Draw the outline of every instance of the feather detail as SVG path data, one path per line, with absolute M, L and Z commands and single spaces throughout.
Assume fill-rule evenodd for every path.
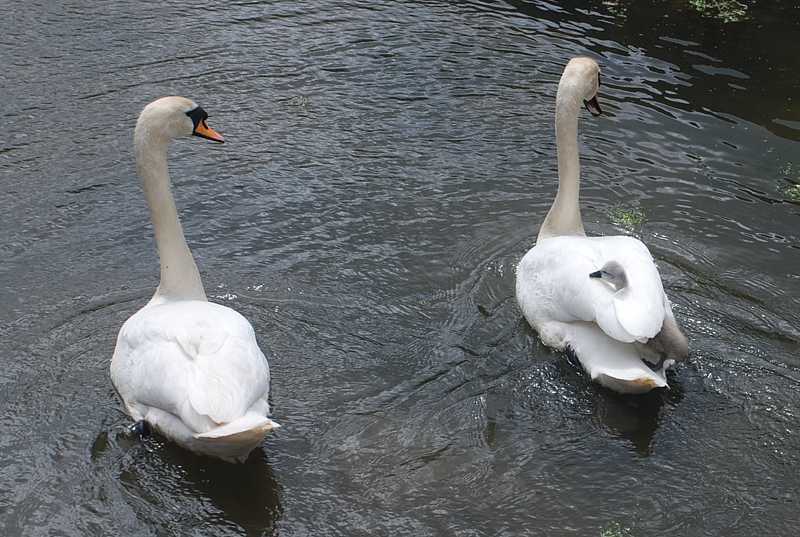
M 663 372 L 654 372 L 643 362 L 635 344 L 646 343 L 660 333 L 666 317 L 672 319 L 672 312 L 664 292 L 658 271 L 646 246 L 635 238 L 623 236 L 603 237 L 561 236 L 541 240 L 520 261 L 517 271 L 517 298 L 526 319 L 540 334 L 544 343 L 560 349 L 571 348 L 593 379 L 618 391 L 636 393 L 667 385 Z M 624 269 L 627 283 L 622 289 L 616 290 L 601 279 L 588 276 L 613 260 Z
M 145 419 L 149 415 L 158 417 L 159 423 L 168 425 L 167 429 L 154 425 L 168 435 L 173 430 L 182 432 L 171 437 L 180 443 L 183 437 L 200 435 L 237 421 L 246 415 L 262 417 L 262 423 L 254 427 L 261 431 L 269 412 L 268 397 L 270 376 L 267 359 L 259 348 L 252 328 L 245 318 L 230 308 L 209 302 L 192 300 L 169 302 L 147 306 L 128 319 L 120 331 L 111 367 L 111 380 L 134 418 Z M 209 452 L 189 443 L 182 443 L 194 451 Z M 214 447 L 214 455 L 225 459 L 224 449 L 221 456 Z

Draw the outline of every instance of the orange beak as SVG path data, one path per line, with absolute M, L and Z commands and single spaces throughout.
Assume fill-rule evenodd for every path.
M 194 135 L 210 140 L 222 143 L 226 140 L 217 132 L 213 129 L 208 126 L 205 120 L 203 120 L 198 123 L 193 132 L 193 136 Z

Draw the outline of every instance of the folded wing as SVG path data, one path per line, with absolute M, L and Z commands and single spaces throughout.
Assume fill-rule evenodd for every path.
M 623 343 L 644 342 L 658 334 L 664 322 L 666 298 L 658 271 L 646 246 L 636 239 L 629 237 L 599 237 L 593 238 L 564 236 L 542 240 L 523 259 L 518 270 L 523 271 L 522 278 L 528 282 L 521 292 L 529 292 L 533 295 L 527 299 L 523 296 L 520 304 L 534 304 L 537 311 L 530 313 L 529 318 L 539 317 L 560 322 L 594 322 L 610 337 Z M 615 290 L 600 280 L 588 276 L 612 260 L 616 261 L 624 268 L 627 278 L 627 286 L 620 290 Z
M 268 409 L 266 402 L 269 385 L 269 370 L 266 358 L 258 347 L 252 328 L 246 319 L 232 309 L 208 302 L 183 301 L 145 308 L 129 319 L 120 332 L 112 366 L 112 380 L 126 404 L 134 409 L 152 407 L 172 414 L 197 433 L 203 433 L 244 416 L 252 407 Z

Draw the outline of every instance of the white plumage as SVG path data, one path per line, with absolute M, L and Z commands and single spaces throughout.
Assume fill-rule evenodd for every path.
M 234 310 L 214 303 L 194 300 L 182 300 L 149 305 L 139 311 L 126 321 L 120 331 L 111 367 L 112 380 L 133 420 L 145 420 L 168 437 L 192 450 L 229 459 L 237 459 L 247 455 L 252 448 L 276 424 L 268 418 L 269 369 L 266 358 L 258 347 L 251 324 Z
M 197 268 L 186 244 L 169 187 L 169 179 L 166 169 L 166 146 L 172 138 L 185 134 L 197 134 L 220 141 L 222 137 L 208 127 L 194 102 L 178 97 L 167 97 L 151 103 L 140 115 L 135 137 L 138 166 L 150 207 L 161 263 L 161 282 L 150 302 L 126 321 L 120 330 L 111 365 L 111 379 L 129 414 L 136 421 L 143 420 L 172 440 L 190 450 L 232 461 L 243 460 L 277 424 L 269 418 L 269 366 L 266 358 L 258 346 L 252 326 L 244 317 L 230 308 L 207 301 Z
M 572 350 L 592 379 L 612 389 L 626 393 L 639 393 L 666 386 L 665 370 L 677 360 L 685 359 L 688 353 L 687 343 L 676 323 L 657 269 L 647 248 L 641 241 L 628 236 L 585 237 L 578 204 L 580 168 L 577 151 L 577 117 L 582 99 L 592 111 L 600 112 L 596 97 L 599 69 L 595 62 L 587 58 L 575 58 L 565 68 L 558 91 L 556 124 L 559 164 L 559 190 L 555 201 L 542 226 L 537 243 L 521 260 L 517 268 L 516 297 L 525 317 L 536 330 L 545 344 L 554 348 Z

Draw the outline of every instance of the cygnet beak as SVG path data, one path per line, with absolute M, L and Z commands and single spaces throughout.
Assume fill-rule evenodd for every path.
M 596 96 L 593 96 L 589 101 L 584 100 L 585 108 L 594 116 L 598 116 L 602 114 L 602 110 L 600 106 Z

